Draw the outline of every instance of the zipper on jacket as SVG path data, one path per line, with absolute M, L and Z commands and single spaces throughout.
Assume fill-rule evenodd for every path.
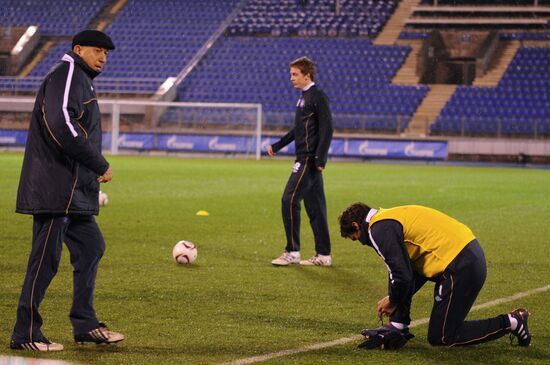
M 71 192 L 70 197 L 68 204 L 66 208 L 65 214 L 67 214 L 68 216 L 70 206 L 72 201 L 75 189 L 78 179 L 78 165 L 77 165 L 74 182 L 73 185 Z
M 306 148 L 306 152 L 309 152 L 308 134 L 308 125 L 311 118 L 313 117 L 314 113 L 310 113 L 306 118 L 305 131 L 306 133 L 305 138 Z
M 62 146 L 58 140 L 56 139 L 49 126 L 46 116 L 44 108 L 45 100 L 44 102 L 41 109 L 44 122 L 47 129 L 53 140 L 61 147 L 63 147 Z

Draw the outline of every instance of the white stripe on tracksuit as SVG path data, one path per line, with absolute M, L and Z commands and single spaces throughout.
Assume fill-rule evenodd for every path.
M 389 266 L 386 262 L 386 260 L 384 256 L 382 254 L 372 235 L 372 234 L 369 228 L 368 234 L 369 232 L 369 237 L 373 245 L 373 247 L 377 253 L 384 261 L 388 270 L 390 280 L 393 285 L 394 283 L 392 272 Z
M 62 108 L 64 117 L 65 117 L 65 122 L 70 130 L 73 137 L 77 137 L 78 135 L 76 131 L 71 123 L 67 108 L 69 95 L 74 69 L 74 59 L 68 55 L 66 53 L 61 60 L 69 62 L 69 69 L 64 92 Z
M 393 276 L 390 268 L 387 264 L 385 258 L 382 254 L 377 244 L 374 239 L 370 230 L 369 228 L 368 233 L 369 233 L 369 237 L 373 245 L 373 247 L 379 256 L 383 259 L 386 266 L 388 270 L 390 280 L 392 284 L 394 283 Z M 368 223 L 370 223 L 371 218 L 379 211 L 375 209 L 370 209 L 365 220 Z

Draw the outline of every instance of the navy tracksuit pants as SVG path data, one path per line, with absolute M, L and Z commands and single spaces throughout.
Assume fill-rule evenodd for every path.
M 61 257 L 62 243 L 65 242 L 70 252 L 70 260 L 73 267 L 73 301 L 70 316 L 74 334 L 85 333 L 100 326 L 93 308 L 93 296 L 98 264 L 105 250 L 105 242 L 94 217 L 89 215 L 54 216 L 50 215 L 35 215 L 33 222 L 33 238 L 31 251 L 17 311 L 17 319 L 11 340 L 19 342 L 40 342 L 46 339 L 41 331 L 42 319 L 38 310 L 41 302 L 50 283 L 57 271 Z
M 294 164 L 292 173 L 289 178 L 282 199 L 282 214 L 285 230 L 287 242 L 286 247 L 286 251 L 300 251 L 300 225 L 301 202 L 303 199 L 305 207 L 314 235 L 316 253 L 322 255 L 330 255 L 331 251 L 331 246 L 327 221 L 327 212 L 322 173 L 316 169 L 313 157 L 299 158 Z
M 488 319 L 469 321 L 465 320 L 485 281 L 487 269 L 483 251 L 477 240 L 472 240 L 449 265 L 441 275 L 435 278 L 434 301 L 429 323 L 428 340 L 431 345 L 457 346 L 472 345 L 496 339 L 510 332 L 510 324 L 507 315 L 501 315 Z M 391 321 L 410 324 L 410 302 L 402 305 L 389 317 Z M 414 292 L 420 289 L 428 279 L 415 274 L 415 283 Z

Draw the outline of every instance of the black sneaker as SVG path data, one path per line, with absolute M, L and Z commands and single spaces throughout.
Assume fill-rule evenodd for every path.
M 381 348 L 389 350 L 394 350 L 402 348 L 406 343 L 409 340 L 414 337 L 407 328 L 400 330 L 389 323 L 385 325 L 374 329 L 364 329 L 360 332 L 365 337 L 365 341 L 358 346 L 358 347 L 366 349 Z
M 109 330 L 107 326 L 104 323 L 100 322 L 100 326 L 86 333 L 74 335 L 75 343 L 80 344 L 92 343 L 99 344 L 108 344 L 117 343 L 124 340 L 124 336 L 120 333 Z
M 16 350 L 26 350 L 46 352 L 61 351 L 64 349 L 63 345 L 58 343 L 53 343 L 47 340 L 36 342 L 17 342 L 11 339 L 10 348 Z
M 511 331 L 511 335 L 517 336 L 518 344 L 519 346 L 526 347 L 530 345 L 531 339 L 531 335 L 528 329 L 528 320 L 529 314 L 528 310 L 521 308 L 514 310 L 509 314 L 517 320 L 517 326 L 515 330 Z M 510 337 L 510 338 L 512 342 L 512 337 Z

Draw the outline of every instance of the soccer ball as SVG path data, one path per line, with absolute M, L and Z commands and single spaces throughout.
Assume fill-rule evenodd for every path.
M 196 260 L 197 256 L 197 248 L 193 243 L 188 241 L 183 240 L 176 243 L 173 249 L 172 254 L 175 261 L 180 264 L 191 264 Z
M 99 206 L 104 206 L 108 204 L 108 195 L 105 193 L 101 191 L 99 191 Z

